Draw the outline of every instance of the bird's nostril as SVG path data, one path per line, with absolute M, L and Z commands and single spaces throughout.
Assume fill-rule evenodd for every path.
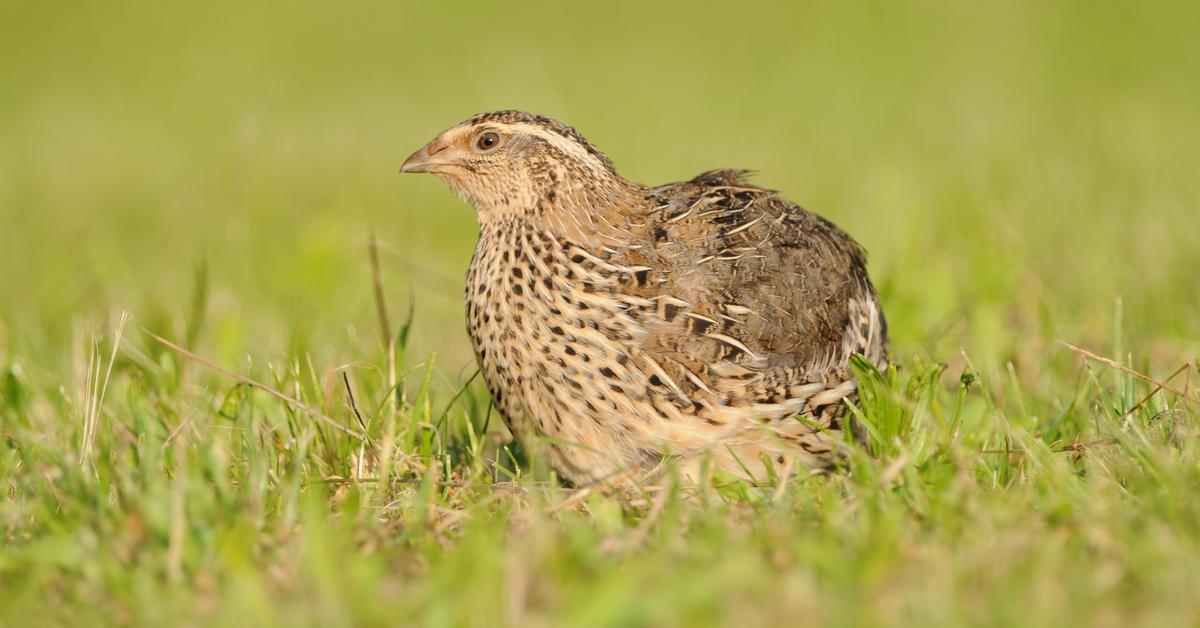
M 436 154 L 447 148 L 448 144 L 440 139 L 436 139 L 427 146 L 426 151 L 427 155 L 431 156 Z

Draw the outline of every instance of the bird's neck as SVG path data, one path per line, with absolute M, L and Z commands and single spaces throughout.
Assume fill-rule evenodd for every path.
M 548 177 L 532 188 L 532 193 L 509 206 L 505 212 L 480 212 L 481 228 L 485 231 L 506 225 L 525 224 L 537 230 L 547 232 L 560 238 L 583 243 L 609 240 L 629 234 L 630 224 L 647 209 L 646 190 L 642 185 L 626 180 L 613 172 L 606 176 L 581 178 L 562 176 Z

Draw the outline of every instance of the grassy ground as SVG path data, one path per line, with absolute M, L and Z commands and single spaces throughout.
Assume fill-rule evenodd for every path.
M 688 4 L 356 5 L 335 11 L 325 4 L 0 4 L 0 625 L 107 624 L 796 625 L 1193 625 L 1200 614 L 1200 297 L 1200 116 L 1195 3 L 1025 2 L 995 6 L 938 2 L 712 7 Z M 762 487 L 722 481 L 616 497 L 559 488 L 531 456 L 511 449 L 478 381 L 462 328 L 461 279 L 474 241 L 474 217 L 432 178 L 394 176 L 401 159 L 443 128 L 477 111 L 506 107 L 533 109 L 574 123 L 632 178 L 661 183 L 722 165 L 756 168 L 759 180 L 838 222 L 865 244 L 889 315 L 899 373 L 863 373 L 863 418 L 872 428 L 870 447 L 856 449 L 848 474 L 764 479 Z M 366 243 L 375 231 L 390 343 L 382 340 Z M 165 347 L 150 331 L 285 396 L 287 401 Z M 1063 341 L 1116 361 L 1092 360 Z

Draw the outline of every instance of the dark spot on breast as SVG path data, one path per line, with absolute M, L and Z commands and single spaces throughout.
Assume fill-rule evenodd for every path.
M 639 270 L 634 273 L 635 280 L 639 286 L 644 286 L 648 279 L 648 269 L 642 269 L 644 270 Z
M 616 376 L 613 370 L 607 367 L 603 367 L 599 369 L 600 374 L 606 377 L 612 378 Z

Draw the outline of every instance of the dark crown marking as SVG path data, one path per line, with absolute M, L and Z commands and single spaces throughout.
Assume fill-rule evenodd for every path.
M 502 110 L 478 114 L 469 119 L 469 123 L 476 124 L 487 122 L 495 122 L 505 124 L 525 123 L 536 125 L 551 131 L 578 144 L 586 149 L 588 153 L 595 157 L 609 170 L 615 172 L 615 168 L 609 158 L 588 141 L 574 128 L 558 121 L 547 117 L 517 110 Z

